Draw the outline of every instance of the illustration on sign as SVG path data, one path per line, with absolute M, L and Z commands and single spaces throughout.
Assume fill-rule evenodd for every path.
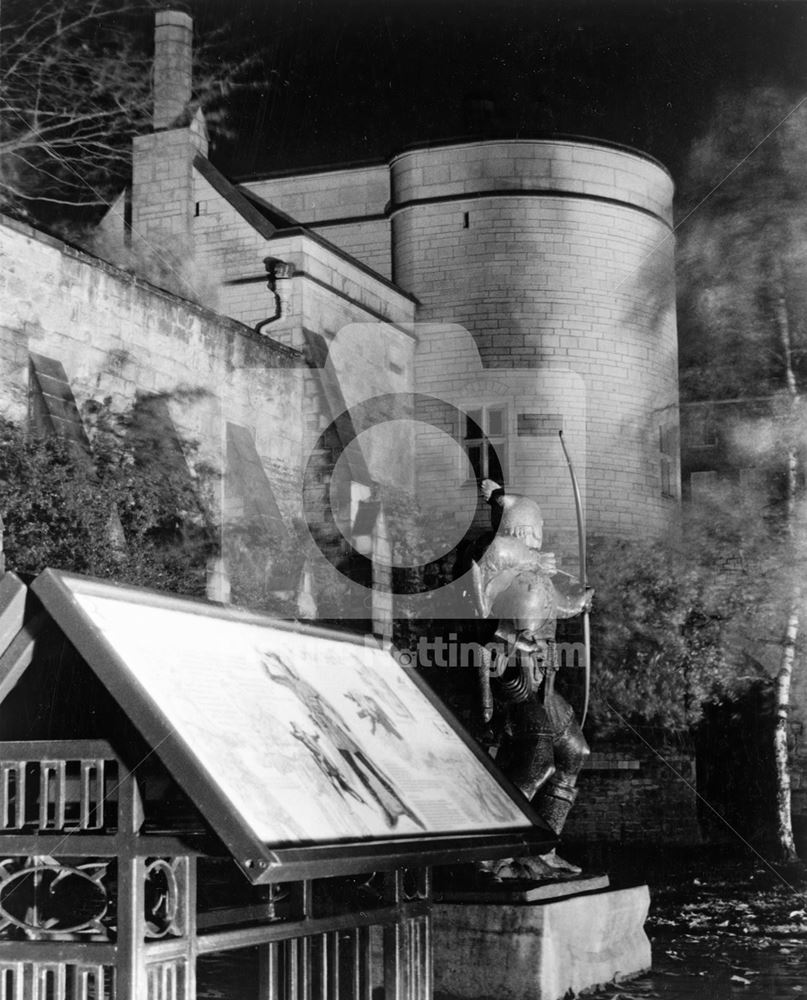
M 279 626 L 266 619 L 242 618 L 217 608 L 126 599 L 126 591 L 95 585 L 87 589 L 65 576 L 74 601 L 112 649 L 129 682 L 145 693 L 185 750 L 261 842 L 276 846 L 373 838 L 478 832 L 531 827 L 531 820 L 390 653 L 376 646 Z

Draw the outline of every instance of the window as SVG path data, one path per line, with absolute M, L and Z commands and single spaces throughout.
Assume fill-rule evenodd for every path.
M 690 473 L 690 494 L 692 501 L 697 502 L 707 500 L 714 497 L 719 485 L 718 476 L 717 472 L 713 470 L 704 470 Z
M 465 417 L 464 446 L 477 483 L 487 478 L 503 484 L 506 480 L 507 464 L 507 408 L 502 406 L 487 406 L 468 410 Z
M 661 492 L 664 497 L 677 497 L 677 462 L 678 440 L 678 427 L 673 424 L 667 424 L 659 427 L 660 472 L 661 476 Z
M 713 447 L 718 444 L 717 428 L 713 414 L 709 409 L 692 407 L 683 409 L 683 424 L 685 445 L 689 448 L 708 448 Z

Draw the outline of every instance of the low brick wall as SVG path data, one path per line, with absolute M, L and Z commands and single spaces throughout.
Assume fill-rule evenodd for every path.
M 683 845 L 700 843 L 702 839 L 697 820 L 695 784 L 696 770 L 694 754 L 660 751 L 662 757 L 615 751 L 593 753 L 579 779 L 579 797 L 564 830 L 564 839 L 572 841 L 605 841 L 631 843 L 665 842 Z

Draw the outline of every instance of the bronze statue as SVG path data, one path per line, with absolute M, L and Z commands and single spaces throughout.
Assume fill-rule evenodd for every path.
M 538 504 L 526 497 L 506 494 L 500 485 L 485 479 L 481 490 L 491 507 L 495 534 L 482 555 L 471 563 L 474 601 L 479 617 L 498 620 L 494 640 L 485 644 L 479 674 L 483 720 L 490 723 L 499 743 L 497 762 L 553 831 L 559 835 L 577 794 L 576 780 L 590 750 L 570 704 L 555 690 L 554 681 L 559 665 L 555 639 L 557 618 L 569 618 L 589 609 L 593 591 L 557 570 L 555 556 L 541 551 L 543 520 Z M 580 869 L 559 858 L 554 850 L 545 856 L 513 859 L 487 867 L 499 877 L 542 878 L 579 873 Z

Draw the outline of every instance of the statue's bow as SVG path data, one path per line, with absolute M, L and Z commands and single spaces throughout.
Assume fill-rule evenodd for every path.
M 565 444 L 562 431 L 559 431 L 560 441 L 569 471 L 571 479 L 574 497 L 577 522 L 580 582 L 585 592 L 587 588 L 586 552 L 586 541 L 582 502 L 577 479 L 570 456 Z M 581 729 L 585 722 L 588 709 L 590 690 L 590 632 L 589 611 L 584 607 L 583 614 L 584 652 L 584 666 L 585 670 L 583 706 L 580 723 Z

